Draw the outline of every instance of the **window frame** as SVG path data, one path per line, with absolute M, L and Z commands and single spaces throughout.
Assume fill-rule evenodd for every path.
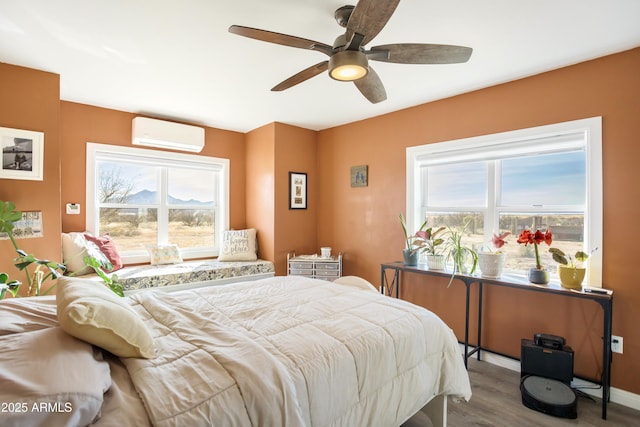
M 99 220 L 97 194 L 96 188 L 97 180 L 96 161 L 111 156 L 126 156 L 130 158 L 139 158 L 141 163 L 155 160 L 163 165 L 170 166 L 181 166 L 191 164 L 210 169 L 216 169 L 219 175 L 217 181 L 215 190 L 217 206 L 215 212 L 214 245 L 201 248 L 180 248 L 180 253 L 183 259 L 201 258 L 219 256 L 223 232 L 229 228 L 229 159 L 207 156 L 172 152 L 132 147 L 103 144 L 88 142 L 86 146 L 86 207 L 85 212 L 86 230 L 93 234 L 97 234 Z M 145 251 L 137 251 L 122 255 L 124 265 L 150 262 L 149 254 Z M 159 217 L 158 239 L 162 240 L 160 222 Z M 162 177 L 163 186 L 167 185 L 166 177 Z M 163 244 L 168 242 L 158 241 L 158 244 Z M 172 209 L 177 206 L 167 206 Z
M 603 224 L 602 165 L 602 116 L 504 132 L 409 147 L 406 150 L 406 219 L 409 226 L 416 228 L 421 224 L 423 192 L 424 191 L 422 167 L 426 161 L 451 158 L 466 159 L 483 152 L 506 150 L 514 152 L 535 153 L 535 141 L 558 139 L 560 145 L 570 135 L 579 133 L 583 135 L 585 148 L 586 176 L 585 223 L 584 248 L 589 251 L 596 249 L 588 261 L 586 285 L 596 287 L 602 287 Z M 496 205 L 487 207 L 486 212 L 497 225 L 499 209 Z M 551 207 L 542 207 L 531 211 L 545 212 L 554 209 Z M 495 191 L 496 182 L 488 182 L 489 191 Z

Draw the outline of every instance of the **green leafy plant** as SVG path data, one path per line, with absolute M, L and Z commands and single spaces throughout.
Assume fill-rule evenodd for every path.
M 66 268 L 63 264 L 56 262 L 37 258 L 33 254 L 28 254 L 19 248 L 13 234 L 14 223 L 22 218 L 22 212 L 18 211 L 13 202 L 0 200 L 0 233 L 6 233 L 18 255 L 13 261 L 17 269 L 24 272 L 27 280 L 29 296 L 38 296 L 48 294 L 55 286 L 55 284 L 45 291 L 41 291 L 43 283 L 49 279 L 55 280 L 65 272 Z M 11 292 L 13 296 L 17 296 L 21 282 L 13 281 Z M 0 300 L 6 295 L 6 288 L 3 293 L 0 290 Z M 31 267 L 34 267 L 31 272 Z
M 16 207 L 14 203 L 9 201 L 5 202 L 0 199 L 0 233 L 6 233 L 8 236 L 14 247 L 17 247 L 13 234 L 14 223 L 22 219 L 22 213 L 16 210 Z
M 9 280 L 9 274 L 2 272 L 0 275 L 0 300 L 3 299 L 7 291 L 8 291 L 15 297 L 20 286 L 21 282 L 17 280 Z
M 462 230 L 458 231 L 448 227 L 447 238 L 445 242 L 446 253 L 448 261 L 452 261 L 453 265 L 453 273 L 467 273 L 467 265 L 470 260 L 471 267 L 468 271 L 469 275 L 475 272 L 478 262 L 478 256 L 476 251 L 463 243 L 464 233 L 465 233 L 467 224 L 465 224 Z
M 434 230 L 432 226 L 423 231 L 419 231 L 415 234 L 421 239 L 421 251 L 430 255 L 440 255 L 441 251 L 439 247 L 444 244 L 445 240 L 439 236 L 443 236 L 446 231 L 446 227 L 440 227 Z
M 40 259 L 31 254 L 27 254 L 25 251 L 15 248 L 20 257 L 14 258 L 15 265 L 20 271 L 24 271 L 27 279 L 29 296 L 38 296 L 48 294 L 55 286 L 55 284 L 42 293 L 41 289 L 42 285 L 46 280 L 50 279 L 54 280 L 63 275 L 67 267 L 63 264 L 52 261 Z M 30 273 L 29 267 L 35 265 L 35 269 Z
M 406 249 L 409 250 L 412 254 L 418 251 L 422 248 L 422 239 L 418 235 L 418 233 L 410 234 L 407 227 L 406 220 L 401 212 L 399 215 L 400 222 L 405 236 Z M 427 224 L 426 219 L 417 232 L 424 231 Z
M 573 257 L 570 255 L 557 248 L 549 248 L 549 252 L 551 253 L 554 260 L 560 264 L 570 268 L 576 268 L 581 267 L 582 263 L 588 259 L 590 255 L 583 251 L 577 251 Z
M 440 227 L 434 230 L 433 227 L 426 228 L 427 224 L 427 220 L 424 221 L 418 230 L 413 234 L 409 234 L 405 219 L 402 213 L 400 213 L 399 217 L 404 233 L 407 250 L 408 249 L 413 253 L 420 251 L 425 253 L 434 255 L 438 254 L 438 247 L 444 243 L 444 239 L 439 237 L 446 231 L 446 227 Z
M 103 268 L 109 270 L 113 269 L 113 265 L 107 261 L 107 263 L 99 261 L 96 257 L 92 256 L 86 256 L 82 259 L 86 265 L 92 268 L 95 272 L 105 283 L 113 292 L 122 297 L 124 297 L 124 292 L 122 284 L 118 282 L 118 278 L 116 274 L 107 275 L 103 270 Z
M 461 231 L 457 231 L 448 226 L 445 236 L 444 249 L 447 263 L 452 261 L 453 267 L 452 275 L 447 286 L 448 288 L 453 281 L 456 274 L 473 274 L 477 268 L 478 262 L 478 255 L 476 251 L 463 243 L 463 238 L 469 223 L 466 221 Z M 471 267 L 467 268 L 470 261 Z

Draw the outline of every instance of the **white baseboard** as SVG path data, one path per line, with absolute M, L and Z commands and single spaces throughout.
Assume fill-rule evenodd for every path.
M 610 402 L 616 403 L 636 410 L 640 410 L 640 395 L 623 390 L 611 386 L 610 393 Z M 513 371 L 520 372 L 520 361 L 499 355 L 483 350 L 481 354 L 481 360 Z M 602 393 L 599 385 L 582 379 L 574 378 L 571 385 L 575 388 L 579 388 L 583 392 L 594 397 L 601 398 Z M 460 343 L 461 352 L 464 352 L 464 347 Z M 471 356 L 476 358 L 476 355 Z

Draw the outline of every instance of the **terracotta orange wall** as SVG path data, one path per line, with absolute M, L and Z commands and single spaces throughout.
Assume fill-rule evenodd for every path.
M 60 159 L 61 177 L 60 193 L 63 207 L 68 203 L 81 203 L 81 215 L 62 214 L 62 232 L 85 231 L 85 217 L 84 213 L 86 188 L 85 182 L 86 168 L 86 143 L 90 142 L 126 146 L 131 146 L 131 125 L 135 114 L 70 102 L 61 101 L 61 155 Z M 205 127 L 205 146 L 199 154 L 230 159 L 230 228 L 244 228 L 246 224 L 245 173 L 245 151 L 244 134 L 207 127 Z
M 61 244 L 60 231 L 61 227 L 59 159 L 60 155 L 59 130 L 59 76 L 51 73 L 0 63 L 0 127 L 44 132 L 44 172 L 43 181 L 0 179 L 0 200 L 14 202 L 20 211 L 42 211 L 44 237 L 17 240 L 18 247 L 40 258 L 61 261 Z M 20 290 L 22 295 L 27 289 L 25 274 L 15 268 L 12 261 L 16 254 L 9 240 L 1 240 L 0 245 L 0 271 L 7 272 L 12 279 L 20 280 L 25 284 Z
M 637 161 L 640 156 L 640 48 L 632 50 L 531 77 L 320 132 L 318 145 L 319 185 L 318 235 L 326 239 L 325 243 L 345 252 L 344 273 L 360 275 L 377 284 L 380 280 L 380 263 L 402 259 L 403 240 L 397 214 L 406 210 L 405 148 L 412 146 L 598 116 L 603 116 L 604 213 L 603 285 L 615 291 L 613 333 L 624 337 L 624 355 L 613 354 L 612 386 L 635 393 L 640 393 L 640 327 L 640 288 L 635 267 L 637 250 L 633 232 L 640 210 L 640 177 Z M 601 308 L 595 303 L 513 290 L 485 287 L 483 345 L 501 353 L 519 358 L 521 338 L 530 338 L 537 331 L 565 336 L 576 353 L 576 374 L 597 379 L 601 371 Z M 460 339 L 463 335 L 464 294 L 462 285 L 454 285 L 447 290 L 443 283 L 427 283 L 427 278 L 408 275 L 401 290 L 403 297 L 433 310 L 449 323 Z M 348 180 L 350 166 L 369 164 L 369 186 L 364 188 L 351 188 Z
M 248 226 L 258 229 L 259 258 L 273 260 L 275 248 L 275 133 L 275 123 L 251 131 L 246 136 L 246 166 L 248 173 L 246 185 L 246 214 Z
M 295 251 L 299 254 L 307 254 L 319 252 L 316 236 L 316 216 L 319 201 L 317 195 L 316 132 L 280 123 L 273 123 L 252 131 L 247 134 L 247 223 L 259 230 L 260 257 L 274 261 L 277 275 L 285 275 L 287 271 L 286 259 L 287 253 Z M 304 210 L 292 210 L 288 209 L 289 187 L 289 172 L 307 172 L 308 207 Z
M 276 274 L 287 274 L 286 256 L 288 252 L 296 251 L 297 254 L 308 254 L 319 253 L 319 243 L 317 239 L 317 213 L 319 209 L 319 202 L 317 188 L 318 179 L 316 158 L 317 146 L 317 133 L 306 129 L 277 123 L 276 127 L 275 200 L 275 235 L 277 236 L 275 250 Z M 307 209 L 289 209 L 289 172 L 307 173 Z

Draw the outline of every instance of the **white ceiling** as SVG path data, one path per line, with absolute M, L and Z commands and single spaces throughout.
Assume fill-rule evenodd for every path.
M 376 105 L 369 103 L 352 84 L 334 81 L 324 73 L 283 92 L 270 92 L 271 87 L 300 71 L 327 58 L 321 53 L 266 43 L 227 33 L 231 24 L 260 28 L 332 44 L 335 38 L 344 31 L 333 18 L 334 10 L 346 4 L 355 4 L 354 0 L 179 0 L 1 0 L 0 5 L 0 61 L 60 74 L 61 98 L 65 100 L 244 132 L 275 121 L 319 130 L 455 95 L 640 46 L 640 0 L 402 0 L 385 28 L 367 47 L 391 43 L 436 43 L 468 46 L 475 49 L 468 63 L 451 65 L 406 65 L 376 62 L 371 63 L 384 83 L 389 99 Z

